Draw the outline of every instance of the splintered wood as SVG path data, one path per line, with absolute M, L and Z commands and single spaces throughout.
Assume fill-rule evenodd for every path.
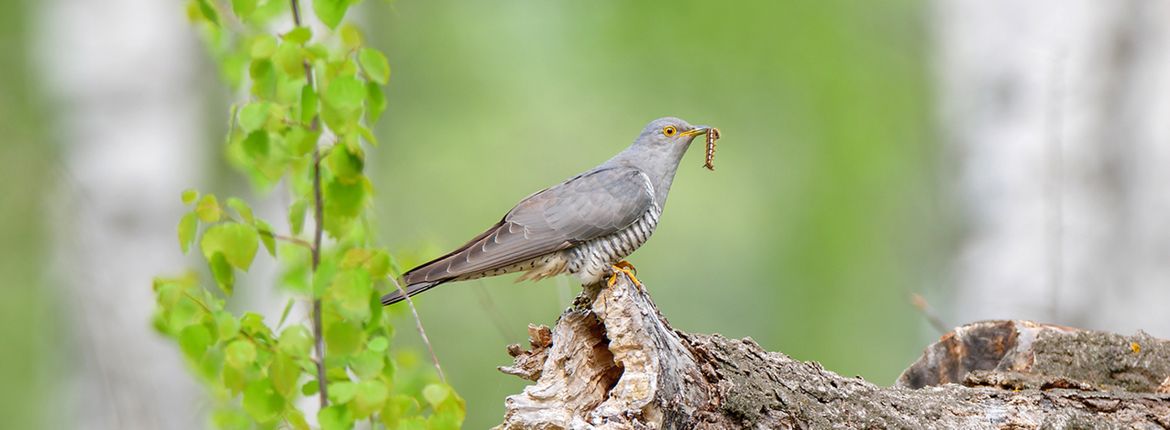
M 714 170 L 713 160 L 716 146 L 716 140 L 720 138 L 720 131 L 716 128 L 712 127 L 707 130 L 706 137 L 706 154 L 704 167 L 712 171 Z

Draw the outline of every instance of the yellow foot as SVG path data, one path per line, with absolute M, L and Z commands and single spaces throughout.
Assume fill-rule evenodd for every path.
M 641 287 L 642 283 L 637 279 L 636 274 L 637 270 L 632 264 L 625 260 L 623 260 L 611 265 L 612 270 L 612 274 L 607 283 L 610 288 L 616 283 L 619 273 L 623 273 L 633 281 L 637 286 Z

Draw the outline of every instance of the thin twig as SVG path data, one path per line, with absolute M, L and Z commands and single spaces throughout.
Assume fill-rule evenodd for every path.
M 446 385 L 447 381 L 437 357 L 422 324 L 421 319 L 414 305 L 412 300 L 405 290 L 393 275 L 387 276 L 403 296 L 408 305 L 411 310 L 415 320 L 417 329 L 422 340 L 428 349 L 439 377 L 442 382 Z
M 484 286 L 482 280 L 474 285 L 474 289 L 479 297 L 481 305 L 493 322 L 502 340 L 507 343 L 514 343 L 508 334 L 507 329 L 510 325 L 505 322 L 503 314 L 498 309 L 495 305 L 489 293 Z
M 311 250 L 313 249 L 313 244 L 303 239 L 298 238 L 279 234 L 268 231 L 261 230 L 259 234 L 270 236 L 276 240 L 284 241 L 301 246 Z
M 321 299 L 314 297 L 312 304 L 312 320 L 318 384 L 319 390 L 319 402 L 322 409 L 328 406 L 327 382 L 325 372 L 325 360 L 324 341 L 322 323 L 322 306 Z M 314 214 L 314 236 L 311 248 L 312 272 L 316 273 L 319 263 L 323 229 L 323 207 L 320 177 L 320 151 L 315 148 L 313 154 L 313 172 Z M 302 24 L 298 0 L 290 0 L 294 24 L 299 28 Z M 311 67 L 307 60 L 303 62 L 307 83 L 311 89 L 315 85 Z M 318 120 L 315 115 L 310 126 L 315 131 L 318 127 Z
M 323 225 L 323 209 L 320 179 L 320 152 L 314 149 L 313 176 L 313 184 L 315 215 L 315 224 L 314 243 L 311 249 L 312 259 L 312 272 L 316 272 L 319 264 Z M 322 303 L 320 298 L 314 297 L 312 309 L 313 315 L 313 328 L 315 340 L 315 349 L 318 360 L 317 367 L 321 407 L 325 408 L 328 404 L 324 362 L 325 358 L 322 322 Z
M 934 312 L 924 297 L 916 293 L 910 293 L 911 304 L 923 314 L 932 327 L 942 335 L 951 331 L 948 327 Z
M 214 312 L 201 300 L 193 296 L 188 292 L 184 290 L 183 295 L 201 307 L 209 314 L 214 314 Z

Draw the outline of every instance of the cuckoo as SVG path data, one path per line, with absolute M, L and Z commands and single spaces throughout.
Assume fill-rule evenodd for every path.
M 585 285 L 597 283 L 608 277 L 611 286 L 620 272 L 638 282 L 632 272 L 633 266 L 623 259 L 645 243 L 656 229 L 675 174 L 681 160 L 695 137 L 708 134 L 708 147 L 717 134 L 712 127 L 691 125 L 679 118 L 667 117 L 650 122 L 629 147 L 599 166 L 524 198 L 497 223 L 455 250 L 406 272 L 403 276 L 405 295 L 398 290 L 382 297 L 384 306 L 395 303 L 444 283 L 525 271 L 518 280 L 536 280 L 560 274 L 575 274 Z

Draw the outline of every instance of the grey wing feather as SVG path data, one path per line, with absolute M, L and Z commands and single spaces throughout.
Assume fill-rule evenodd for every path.
M 611 167 L 590 171 L 524 199 L 497 224 L 458 249 L 410 271 L 403 275 L 407 284 L 448 280 L 467 274 L 473 274 L 513 265 L 547 254 L 568 248 L 582 242 L 616 232 L 632 224 L 654 205 L 654 191 L 648 177 L 639 170 L 623 167 Z

